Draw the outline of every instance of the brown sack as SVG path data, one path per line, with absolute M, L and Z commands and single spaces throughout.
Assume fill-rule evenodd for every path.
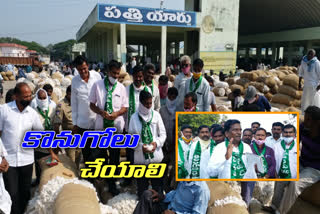
M 279 87 L 277 85 L 275 86 L 274 87 L 270 89 L 270 92 L 273 94 L 277 94 L 279 89 Z
M 3 76 L 4 81 L 9 81 L 9 78 L 7 76 Z
M 235 84 L 230 87 L 230 88 L 232 92 L 236 89 L 240 89 L 241 90 L 241 94 L 244 94 L 244 87 L 240 85 Z
M 9 80 L 12 81 L 16 80 L 15 79 L 14 76 L 9 76 Z
M 312 203 L 312 204 L 320 207 L 320 197 L 314 197 L 320 195 L 320 181 L 318 181 L 318 182 L 309 187 L 304 190 L 300 196 L 303 200 L 308 202 Z
M 94 214 L 99 214 L 101 213 L 99 203 L 97 199 L 95 191 L 92 189 L 84 186 L 80 184 L 76 184 L 70 183 L 64 185 L 61 191 L 58 195 L 55 201 L 54 210 L 54 214 L 89 214 L 87 213 Z
M 298 89 L 299 79 L 299 77 L 295 74 L 289 74 L 291 75 L 287 75 L 283 80 L 283 84 L 286 85 L 288 85 L 294 88 L 294 89 Z
M 225 95 L 226 92 L 224 88 L 214 88 L 213 91 L 215 95 L 216 96 L 221 97 L 225 96 Z
M 268 99 L 269 102 L 272 100 L 273 94 L 272 94 L 269 92 L 263 95 Z
M 250 80 L 251 81 L 256 81 L 256 79 L 257 79 L 259 75 L 258 76 L 258 72 L 245 72 L 240 74 L 240 78 L 245 78 Z
M 208 181 L 206 182 L 209 188 L 210 192 L 210 199 L 208 203 L 208 205 L 207 214 L 220 214 L 231 213 L 244 214 L 248 214 L 248 212 L 246 208 L 242 206 L 235 204 L 228 204 L 223 206 L 215 207 L 214 204 L 216 200 L 220 200 L 225 198 L 228 196 L 233 196 L 238 198 L 241 199 L 241 196 L 236 192 L 227 184 L 221 181 Z
M 253 82 L 249 83 L 249 85 L 253 86 L 258 90 L 261 92 L 263 92 L 264 86 L 264 84 L 260 82 Z
M 43 186 L 48 183 L 48 181 L 58 176 L 70 179 L 74 178 L 78 176 L 78 172 L 75 164 L 70 158 L 63 154 L 58 156 L 61 162 L 57 163 L 59 164 L 51 167 L 46 164 L 46 160 L 51 156 L 47 156 L 39 160 L 39 164 L 41 169 L 41 176 L 40 180 L 39 189 L 42 190 Z
M 318 206 L 314 206 L 314 205 L 303 200 L 299 197 L 298 197 L 294 204 L 289 211 L 288 214 L 299 214 L 303 213 L 308 214 L 319 214 L 320 210 L 320 208 Z
M 292 104 L 294 107 L 301 107 L 301 100 L 295 99 Z
M 250 80 L 245 78 L 240 78 L 242 79 L 238 79 L 236 82 L 237 85 L 240 85 L 244 87 L 245 88 L 247 88 L 249 86 Z
M 272 98 L 272 102 L 274 103 L 283 104 L 289 106 L 291 106 L 293 104 L 294 100 L 293 98 L 287 95 L 278 93 L 279 94 L 275 94 Z
M 229 85 L 230 86 L 235 84 L 235 79 L 233 78 L 229 78 L 226 80 Z
M 270 76 L 266 78 L 264 83 L 269 87 L 271 88 L 277 85 L 275 80 L 273 76 Z
M 303 92 L 301 91 L 299 91 L 290 86 L 286 85 L 283 85 L 279 87 L 279 91 L 277 92 L 288 95 L 296 99 L 301 99 L 302 95 Z
M 0 73 L 2 77 L 6 76 L 6 72 L 0 72 Z
M 291 106 L 291 107 L 286 108 L 284 111 L 285 112 L 300 112 L 300 110 L 296 108 Z
M 6 77 L 7 76 L 10 77 L 8 76 L 13 76 L 13 72 L 12 71 L 8 71 L 4 73 L 6 73 Z

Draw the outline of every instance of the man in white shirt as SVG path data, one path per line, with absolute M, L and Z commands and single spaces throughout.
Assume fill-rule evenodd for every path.
M 8 171 L 9 167 L 9 165 L 7 161 L 6 160 L 6 156 L 8 155 L 2 143 L 1 138 L 0 140 L 0 213 L 9 214 L 11 210 L 12 201 L 11 200 L 9 193 L 6 191 L 3 179 L 3 173 L 5 173 Z
M 96 81 L 92 87 L 91 92 L 89 97 L 90 103 L 90 109 L 97 114 L 97 118 L 95 122 L 95 130 L 104 130 L 107 128 L 115 127 L 117 129 L 117 133 L 123 133 L 124 125 L 125 127 L 124 115 L 129 107 L 127 93 L 125 87 L 121 83 L 117 81 L 120 75 L 121 63 L 114 60 L 111 60 L 108 65 L 109 69 L 107 77 L 103 80 Z M 120 157 L 120 149 L 116 148 L 108 148 L 109 152 L 109 159 L 107 162 L 111 165 L 119 165 Z M 115 197 L 119 192 L 116 188 L 115 181 L 114 179 L 109 179 L 109 190 Z M 104 150 L 101 150 L 101 152 L 105 151 L 104 155 L 108 153 Z M 95 159 L 100 157 L 91 157 Z
M 303 115 L 308 106 L 312 104 L 315 93 L 316 93 L 316 89 L 320 86 L 320 61 L 317 59 L 315 50 L 311 49 L 312 50 L 309 50 L 307 55 L 302 58 L 301 64 L 299 68 L 299 89 L 301 89 L 301 83 L 302 77 L 304 80 L 304 85 L 302 98 L 301 103 L 301 112 Z
M 282 130 L 284 126 L 281 122 L 276 122 L 272 124 L 272 128 L 271 133 L 272 131 L 272 136 L 266 138 L 266 143 L 265 141 L 266 146 L 267 146 L 273 149 L 274 150 L 275 145 L 281 143 L 282 137 L 281 139 Z
M 155 111 L 159 112 L 160 110 L 160 93 L 157 85 L 155 85 L 154 80 L 155 70 L 155 66 L 152 64 L 146 64 L 144 68 L 144 80 L 145 84 L 149 87 L 149 92 L 152 94 L 153 100 L 152 99 L 153 104 L 152 106 Z
M 247 160 L 245 153 L 253 153 L 249 145 L 241 141 L 241 134 L 242 130 L 241 128 L 240 121 L 236 120 L 229 120 L 225 122 L 224 127 L 226 137 L 226 141 L 217 145 L 214 150 L 208 165 L 208 175 L 211 177 L 217 177 L 223 179 L 240 179 L 245 178 L 252 179 L 257 178 L 253 165 L 250 165 Z
M 89 71 L 87 59 L 82 56 L 77 56 L 74 61 L 74 63 L 80 75 L 75 76 L 72 80 L 71 89 L 72 87 L 71 94 L 72 120 L 73 124 L 73 133 L 82 135 L 84 131 L 88 130 L 92 130 L 95 128 L 95 124 L 97 117 L 96 113 L 91 110 L 89 106 L 90 102 L 89 101 L 89 97 L 93 84 L 99 80 L 101 80 L 101 76 L 97 72 L 93 71 L 94 70 Z M 86 144 L 84 149 L 82 149 L 83 159 L 84 157 L 84 162 L 89 161 L 91 151 L 90 147 L 91 139 L 89 139 Z
M 206 168 L 207 170 L 208 163 L 213 154 L 213 152 L 217 144 L 211 138 L 210 133 L 210 129 L 209 127 L 205 125 L 201 125 L 198 129 L 198 133 L 199 139 L 198 141 L 194 141 L 190 149 L 188 160 L 187 171 L 188 169 L 188 178 L 195 179 L 205 179 L 209 178 L 208 174 Z
M 139 101 L 140 100 L 138 111 L 131 116 L 128 133 L 131 134 L 139 134 L 140 136 L 139 142 L 136 148 L 134 154 L 134 164 L 142 164 L 147 165 L 151 163 L 160 163 L 163 159 L 163 155 L 162 148 L 164 143 L 166 139 L 166 131 L 162 120 L 160 114 L 156 111 L 152 109 L 152 96 L 150 93 L 143 90 L 140 93 Z M 138 193 L 138 197 L 140 198 L 145 190 L 147 190 L 149 185 L 147 178 L 137 179 Z M 159 193 L 163 193 L 163 185 L 162 178 L 158 179 L 151 179 L 152 188 Z
M 16 100 L 1 106 L 0 111 L 0 122 L 1 138 L 4 147 L 8 154 L 6 158 L 10 166 L 7 173 L 4 174 L 4 181 L 6 189 L 9 193 L 12 201 L 11 213 L 18 214 L 24 213 L 24 211 L 30 198 L 30 194 L 34 157 L 34 149 L 25 149 L 21 147 L 23 140 L 26 131 L 37 130 L 44 130 L 39 117 L 39 116 L 34 109 L 32 109 L 29 105 L 32 99 L 32 91 L 26 83 L 18 83 L 14 89 Z
M 202 76 L 204 64 L 202 60 L 200 59 L 196 59 L 193 63 L 193 76 L 192 78 L 187 80 L 185 86 L 185 95 L 190 92 L 192 92 L 196 93 L 197 97 L 197 110 L 200 112 L 206 112 L 210 111 L 210 98 L 209 100 L 210 92 L 210 88 L 209 84 L 206 79 Z
M 188 176 L 188 172 L 187 170 L 189 162 L 189 152 L 193 142 L 192 139 L 192 127 L 189 125 L 183 125 L 181 128 L 181 138 L 178 139 L 178 178 L 185 178 Z
M 185 82 L 192 77 L 191 70 L 191 60 L 189 56 L 185 55 L 183 56 L 182 56 L 180 60 L 181 62 L 181 70 L 178 76 L 176 76 L 174 83 L 174 87 L 178 89 L 178 93 L 181 95 L 178 97 L 177 110 L 178 111 L 183 111 L 184 105 L 184 96 L 183 96 L 185 92 Z
M 210 86 L 210 101 L 209 103 L 211 107 L 211 111 L 216 112 L 217 110 L 216 104 L 216 100 L 213 90 L 214 86 L 214 82 L 212 78 L 210 76 L 206 76 L 206 80 L 207 80 Z
M 296 178 L 297 174 L 297 151 L 296 132 L 296 128 L 292 125 L 288 124 L 283 127 L 283 135 L 281 143 L 275 144 L 275 150 L 274 148 L 276 163 L 276 171 L 279 178 L 289 179 Z M 274 188 L 274 192 L 272 200 L 271 207 L 263 207 L 263 209 L 269 211 L 274 212 L 280 208 L 281 202 L 283 198 L 286 187 L 291 183 L 288 181 L 276 181 Z

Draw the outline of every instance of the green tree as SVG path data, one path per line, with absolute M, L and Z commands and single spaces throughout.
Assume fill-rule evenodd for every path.
M 193 131 L 194 136 L 197 132 L 198 127 L 202 125 L 206 125 L 210 127 L 211 125 L 215 124 L 220 123 L 220 115 L 216 114 L 179 114 L 178 117 L 178 129 L 180 132 L 182 125 L 183 125 L 187 124 L 191 126 L 193 130 Z
M 52 61 L 53 60 L 71 61 L 71 57 L 72 47 L 76 42 L 76 40 L 71 39 L 69 40 L 55 44 L 52 46 L 50 46 L 51 50 L 50 53 Z

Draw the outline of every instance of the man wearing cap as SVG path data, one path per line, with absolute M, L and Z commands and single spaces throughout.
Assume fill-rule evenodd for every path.
M 261 109 L 259 110 L 263 112 L 267 111 L 270 112 L 271 110 L 271 106 L 269 102 L 265 96 L 257 94 L 256 88 L 253 86 L 248 86 L 247 91 L 246 89 L 245 100 L 244 104 L 245 106 L 252 105 L 256 105 Z

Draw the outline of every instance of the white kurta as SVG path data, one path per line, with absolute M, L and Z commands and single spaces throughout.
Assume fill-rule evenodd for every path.
M 10 196 L 6 190 L 5 187 L 3 179 L 3 173 L 0 172 L 0 210 L 4 212 L 5 214 L 9 214 L 11 210 L 11 206 L 12 202 Z M 7 153 L 2 143 L 2 142 L 0 138 L 0 164 L 2 161 L 2 157 L 6 157 L 7 155 Z
M 320 86 L 320 62 L 317 60 L 312 67 L 310 72 L 308 71 L 308 67 L 307 63 L 302 60 L 301 62 L 301 66 L 299 68 L 299 77 L 303 77 L 304 81 L 303 96 L 302 94 L 301 109 L 303 115 L 305 113 L 304 112 L 308 106 L 312 105 L 313 99 L 316 92 L 316 89 L 319 84 Z
M 207 173 L 207 166 L 210 159 L 210 144 L 208 144 L 208 145 L 204 151 L 201 151 L 200 168 L 200 179 L 208 179 L 209 177 L 209 175 Z M 187 172 L 188 170 L 188 177 L 186 178 L 190 178 L 191 173 L 191 169 L 192 161 L 196 146 L 198 142 L 197 140 L 196 142 L 192 143 L 191 148 L 190 146 L 190 151 L 188 159 L 188 163 L 186 166 Z M 213 152 L 215 149 L 214 147 L 214 149 Z M 212 154 L 213 156 L 213 153 Z
M 155 111 L 159 112 L 160 110 L 161 105 L 160 104 L 160 93 L 157 85 L 154 82 L 153 90 L 153 94 L 152 91 L 152 84 L 148 86 L 148 89 L 149 91 L 152 95 L 152 107 Z
M 266 143 L 265 141 L 266 146 L 267 146 L 273 149 L 274 151 L 274 147 L 276 144 L 280 144 L 282 140 L 281 136 L 278 140 L 276 140 L 272 137 L 274 136 L 270 136 L 266 138 Z
M 154 158 L 152 159 L 145 159 L 142 147 L 143 145 L 141 137 L 140 136 L 139 142 L 136 148 L 134 148 L 134 163 L 137 164 L 144 164 L 146 165 L 150 163 L 159 163 L 162 161 L 163 157 L 162 147 L 166 139 L 166 133 L 164 125 L 162 119 L 160 115 L 157 111 L 153 111 L 153 118 L 150 126 L 153 137 L 153 141 L 157 143 L 157 147 L 153 154 L 154 154 Z M 141 135 L 142 128 L 142 124 L 139 119 L 138 115 L 138 111 L 132 115 L 132 116 L 130 120 L 128 133 L 131 134 L 136 134 Z
M 231 177 L 231 167 L 232 157 L 231 157 L 227 160 L 226 161 L 225 155 L 227 151 L 227 148 L 224 141 L 216 146 L 211 157 L 207 168 L 207 172 L 210 177 L 214 177 L 218 176 L 219 179 L 230 179 Z M 245 154 L 241 157 L 243 161 L 247 170 L 243 178 L 246 179 L 253 179 L 257 178 L 253 165 L 248 164 Z M 252 153 L 252 151 L 249 145 L 245 143 L 243 143 L 243 154 L 248 153 Z M 238 154 L 239 150 L 238 147 L 234 147 L 232 152 L 237 152 Z
M 289 152 L 289 165 L 291 174 L 291 178 L 293 179 L 297 177 L 297 144 L 295 140 L 295 144 L 294 146 Z M 276 164 L 276 171 L 278 175 L 282 161 L 282 159 L 284 155 L 284 150 L 281 145 L 281 143 L 277 143 L 274 148 Z M 289 146 L 285 146 L 288 148 L 289 148 Z
M 174 87 L 178 89 L 178 95 L 177 100 L 178 98 L 177 107 L 176 111 L 184 111 L 184 102 L 185 86 L 185 82 L 193 76 L 187 77 L 181 72 L 180 72 L 178 76 L 176 76 L 174 83 Z
M 187 160 L 188 160 L 188 155 L 187 157 L 189 150 L 190 152 L 191 147 L 193 143 L 193 141 L 189 141 L 191 142 L 189 144 L 185 143 L 181 138 L 180 141 L 179 141 L 181 145 L 183 151 L 185 163 L 185 167 L 187 170 L 187 165 L 189 164 Z M 178 150 L 178 159 L 181 160 L 180 153 Z
M 203 76 L 201 84 L 197 90 L 195 92 L 197 96 L 197 108 L 199 112 L 206 112 L 210 111 L 210 86 L 206 79 Z M 189 89 L 190 85 L 190 81 L 193 81 L 193 79 L 191 78 L 187 80 L 185 84 L 185 92 L 183 97 L 188 93 L 191 91 Z M 195 82 L 193 85 L 192 91 L 195 88 L 196 84 Z

